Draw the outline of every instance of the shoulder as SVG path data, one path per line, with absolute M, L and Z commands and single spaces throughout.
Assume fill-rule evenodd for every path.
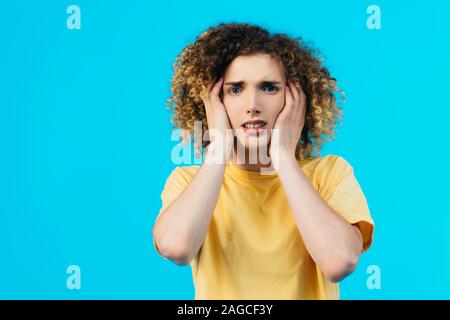
M 320 161 L 318 165 L 318 166 L 321 171 L 326 171 L 333 172 L 340 171 L 353 170 L 353 168 L 351 164 L 343 157 L 338 155 L 332 154 L 330 154 L 320 158 L 322 159 Z
M 166 180 L 163 193 L 176 193 L 184 189 L 184 188 L 191 180 L 193 178 L 199 167 L 200 166 L 178 166 L 173 168 Z
M 339 183 L 343 178 L 353 176 L 353 168 L 351 164 L 343 157 L 335 154 L 331 154 L 322 156 L 306 160 L 302 160 L 300 163 L 302 168 L 311 178 L 318 187 L 322 187 L 326 185 L 333 185 Z
M 192 165 L 190 166 L 178 166 L 173 169 L 170 174 L 169 178 L 174 179 L 179 179 L 184 180 L 188 182 L 193 178 L 201 166 L 197 165 Z
M 298 161 L 303 169 L 304 168 L 305 170 L 318 172 L 319 171 L 331 171 L 344 168 L 353 168 L 350 164 L 344 157 L 334 154 L 328 154 L 330 155 L 321 156 Z

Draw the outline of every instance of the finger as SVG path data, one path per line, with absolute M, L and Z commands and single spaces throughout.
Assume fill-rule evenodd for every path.
M 206 110 L 207 109 L 208 109 L 211 103 L 209 102 L 211 101 L 210 97 L 211 91 L 214 86 L 214 81 L 211 81 L 207 86 L 205 91 L 202 91 L 201 98 L 204 104 Z
M 207 94 L 211 94 L 210 93 L 214 86 L 217 82 L 218 81 L 211 80 L 211 83 L 210 81 L 207 87 Z
M 293 96 L 294 104 L 294 106 L 298 106 L 299 105 L 300 97 L 299 93 L 297 89 L 296 85 L 294 85 L 290 80 L 289 83 L 289 87 Z
M 202 90 L 200 94 L 200 97 L 203 102 L 204 106 L 206 107 L 207 103 L 208 105 L 209 99 L 209 91 L 210 85 L 209 85 L 205 88 L 207 89 Z
M 280 111 L 275 121 L 274 128 L 278 128 L 280 126 L 280 122 L 283 122 L 286 117 L 289 117 L 289 114 L 292 108 L 292 103 L 293 101 L 292 96 L 289 90 L 288 86 L 286 86 L 285 89 L 285 103 L 283 107 Z
M 290 88 L 292 88 L 294 99 L 294 106 L 295 114 L 302 119 L 305 117 L 306 109 L 306 99 L 304 98 L 304 94 L 302 89 L 301 88 L 299 83 L 293 84 L 295 83 L 290 82 Z
M 299 93 L 300 100 L 300 104 L 305 103 L 306 103 L 306 96 L 300 84 L 298 82 L 296 86 Z
M 294 101 L 293 96 L 289 87 L 290 86 L 286 86 L 285 95 L 285 107 L 290 108 L 288 109 L 292 108 Z
M 202 91 L 202 94 L 200 96 L 206 106 L 207 103 L 209 103 L 211 90 L 213 89 L 215 83 L 216 82 L 212 81 L 206 86 L 206 89 Z
M 298 83 L 297 82 L 296 86 L 298 93 L 299 97 L 299 101 L 298 101 L 300 108 L 300 112 L 301 110 L 302 117 L 304 117 L 306 113 L 306 96 L 300 84 Z
M 219 96 L 221 88 L 222 90 L 223 77 L 221 77 L 215 84 L 211 90 L 210 98 L 211 102 L 215 105 L 217 105 L 221 104 L 220 98 Z

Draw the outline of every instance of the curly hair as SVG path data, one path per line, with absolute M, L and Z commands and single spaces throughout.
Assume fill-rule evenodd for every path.
M 314 157 L 314 151 L 320 157 L 320 148 L 326 140 L 332 140 L 335 135 L 335 125 L 342 120 L 343 110 L 337 106 L 335 93 L 341 93 L 339 104 L 345 99 L 344 92 L 337 87 L 337 81 L 322 64 L 323 59 L 317 50 L 308 44 L 300 37 L 292 38 L 284 34 L 271 34 L 265 29 L 259 26 L 245 23 L 222 23 L 209 28 L 198 36 L 194 43 L 187 45 L 184 49 L 176 58 L 173 64 L 174 72 L 171 89 L 172 96 L 167 100 L 167 109 L 174 109 L 170 120 L 174 128 L 179 128 L 191 138 L 194 133 L 194 121 L 202 121 L 202 138 L 208 127 L 206 113 L 201 95 L 211 81 L 217 81 L 225 72 L 230 63 L 237 57 L 263 53 L 271 56 L 282 62 L 287 79 L 300 84 L 305 94 L 307 102 L 304 126 L 295 153 L 296 160 L 300 160 Z M 202 141 L 202 147 L 206 147 L 210 141 Z M 200 146 L 196 145 L 196 155 Z M 183 140 L 189 143 L 184 135 Z

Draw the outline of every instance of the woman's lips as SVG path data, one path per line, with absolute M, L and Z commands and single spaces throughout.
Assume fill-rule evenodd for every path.
M 250 136 L 259 136 L 265 132 L 266 130 L 266 125 L 265 123 L 262 127 L 256 128 L 249 128 L 243 127 L 243 131 L 245 135 Z

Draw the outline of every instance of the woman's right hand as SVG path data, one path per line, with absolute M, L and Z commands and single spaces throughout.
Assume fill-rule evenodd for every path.
M 201 97 L 204 104 L 207 118 L 208 128 L 210 143 L 208 150 L 214 149 L 214 160 L 216 164 L 218 160 L 227 162 L 231 159 L 234 145 L 234 136 L 225 106 L 220 99 L 220 92 L 222 88 L 223 80 L 222 76 L 217 82 L 209 84 L 205 93 Z

